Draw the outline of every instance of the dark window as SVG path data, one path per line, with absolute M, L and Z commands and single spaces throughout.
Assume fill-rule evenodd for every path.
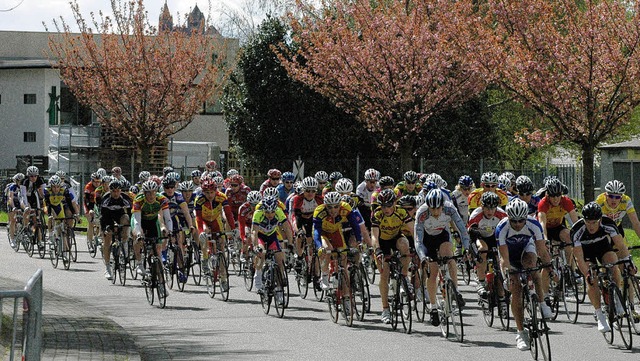
M 0 105 L 2 102 L 2 98 L 0 93 Z
M 23 138 L 24 140 L 24 142 L 36 142 L 36 133 L 34 132 L 24 132 Z
M 36 94 L 24 94 L 24 104 L 36 104 Z

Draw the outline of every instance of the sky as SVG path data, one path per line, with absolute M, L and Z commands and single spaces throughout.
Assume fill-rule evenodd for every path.
M 55 31 L 52 20 L 61 16 L 69 23 L 74 23 L 68 0 L 0 0 L 0 31 L 46 31 L 42 23 L 45 22 L 50 31 Z M 145 0 L 144 4 L 152 24 L 156 26 L 161 9 L 166 1 L 175 23 L 177 13 L 180 13 L 181 18 L 197 5 L 206 16 L 208 12 L 209 0 Z M 90 12 L 97 13 L 100 9 L 104 12 L 110 11 L 110 0 L 77 0 L 81 12 L 85 18 L 89 18 Z M 212 0 L 212 6 L 216 7 L 223 3 L 233 6 L 234 0 Z M 16 7 L 8 12 L 7 10 Z M 71 29 L 77 30 L 77 27 Z

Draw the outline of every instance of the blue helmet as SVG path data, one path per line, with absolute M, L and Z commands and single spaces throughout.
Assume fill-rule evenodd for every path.
M 278 206 L 278 200 L 276 197 L 268 196 L 262 200 L 262 209 L 266 212 L 275 212 Z
M 442 191 L 438 188 L 430 190 L 427 194 L 426 199 L 426 204 L 431 208 L 438 208 L 444 205 L 445 200 Z
M 287 172 L 289 171 L 282 173 L 282 177 L 281 175 L 283 181 L 293 181 L 295 179 L 295 175 L 291 172 Z
M 464 175 L 460 177 L 458 182 L 461 186 L 466 187 L 470 187 L 472 186 L 474 182 L 472 178 L 468 175 Z

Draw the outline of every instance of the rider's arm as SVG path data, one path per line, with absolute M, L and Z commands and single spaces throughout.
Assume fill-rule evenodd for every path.
M 185 218 L 188 226 L 191 228 L 193 227 L 193 221 L 191 216 L 189 210 L 188 206 L 186 202 L 182 202 L 180 205 L 180 207 L 181 211 Z
M 360 222 L 362 218 L 359 213 L 360 212 L 351 211 L 348 215 L 348 220 L 352 230 L 352 232 L 358 242 L 362 242 L 362 234 L 360 228 Z
M 316 246 L 318 248 L 322 247 L 322 239 L 321 235 L 322 231 L 322 219 L 318 217 L 314 216 L 313 223 L 313 239 Z
M 170 211 L 167 207 L 166 209 L 162 209 L 158 212 L 160 224 L 161 224 L 161 229 L 166 229 L 170 234 L 173 230 L 172 228 L 173 224 L 174 223 L 170 221 L 171 219 Z
M 543 234 L 545 239 L 548 239 L 547 230 L 547 219 L 546 212 L 540 212 L 539 210 L 538 215 L 538 219 L 542 228 Z
M 26 186 L 22 185 L 20 185 L 21 192 L 20 190 L 21 198 L 21 202 L 23 206 L 23 208 L 25 208 L 29 207 L 29 205 L 27 197 L 27 191 Z
M 470 240 L 469 235 L 465 226 L 464 222 L 455 208 L 450 206 L 445 206 L 445 208 L 450 215 L 452 220 L 458 229 L 463 245 L 465 249 L 469 249 L 469 244 Z

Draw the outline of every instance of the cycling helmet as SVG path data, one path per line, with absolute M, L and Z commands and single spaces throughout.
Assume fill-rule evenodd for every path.
M 403 176 L 404 181 L 410 183 L 414 183 L 418 181 L 418 176 L 416 172 L 411 170 L 404 173 Z
M 271 169 L 267 172 L 267 176 L 270 178 L 281 178 L 282 174 L 280 170 L 276 169 Z
M 165 176 L 170 173 L 173 172 L 174 172 L 174 168 L 170 166 L 167 166 L 163 168 L 163 176 Z
M 217 184 L 214 179 L 208 178 L 202 182 L 201 187 L 203 191 L 206 190 L 216 190 L 217 188 Z
M 326 183 L 328 181 L 329 175 L 324 171 L 317 171 L 314 177 L 319 181 L 317 182 L 322 182 Z
M 425 202 L 425 200 L 423 196 L 421 195 L 415 195 L 414 198 L 416 202 L 416 208 L 420 208 Z
M 103 179 L 106 175 L 107 177 L 107 173 L 105 169 L 104 168 L 100 168 L 95 172 L 98 173 Z
M 481 175 L 481 183 L 486 184 L 495 184 L 499 183 L 498 176 L 496 173 L 492 172 L 487 172 Z
M 122 171 L 121 167 L 117 166 L 116 166 L 112 168 L 111 172 L 114 173 L 122 173 Z
M 101 180 L 104 184 L 105 183 L 109 184 L 114 178 L 110 176 L 103 176 Z
M 227 178 L 230 178 L 235 175 L 237 175 L 240 173 L 235 169 L 231 169 L 227 171 Z
M 466 175 L 464 175 L 460 177 L 458 181 L 458 184 L 464 187 L 472 187 L 474 182 L 473 183 L 473 179 L 470 176 Z
M 60 177 L 56 175 L 53 175 L 49 180 L 49 186 L 60 186 L 62 185 L 62 181 Z
M 93 173 L 92 173 L 90 177 L 91 177 L 92 180 L 101 180 L 101 178 L 100 174 L 99 174 L 95 172 Z
M 265 198 L 268 197 L 277 197 L 279 196 L 279 192 L 277 188 L 273 187 L 269 187 L 264 190 L 263 195 Z
M 257 205 L 262 199 L 262 197 L 259 191 L 250 191 L 247 196 L 247 200 L 250 204 L 255 205 Z
M 122 189 L 129 189 L 131 185 L 131 184 L 128 180 L 124 179 L 126 180 L 120 180 L 121 186 L 122 184 Z
M 142 184 L 141 191 L 144 192 L 156 192 L 158 189 L 158 184 L 155 182 L 151 180 L 147 180 Z
M 341 201 L 346 203 L 350 205 L 352 209 L 356 207 L 355 199 L 349 195 L 344 194 L 340 199 Z
M 328 192 L 324 197 L 324 204 L 329 205 L 335 205 L 340 203 L 340 201 L 341 195 L 337 192 Z
M 388 176 L 384 176 L 380 178 L 379 183 L 380 187 L 382 187 L 393 186 L 395 183 L 394 179 L 392 177 Z
M 294 183 L 293 187 L 296 194 L 300 194 L 304 192 L 304 188 L 302 186 L 302 182 L 300 181 L 298 181 Z
M 194 191 L 196 187 L 195 188 L 195 184 L 191 181 L 186 181 L 181 183 L 182 185 L 182 191 Z
M 147 171 L 143 171 L 139 173 L 139 177 L 140 181 L 144 181 L 142 182 L 149 180 L 149 179 L 151 176 L 150 172 Z
M 397 197 L 396 196 L 395 192 L 391 189 L 384 189 L 379 193 L 377 197 L 377 201 L 381 206 L 385 206 L 389 207 L 394 205 Z
M 210 160 L 205 163 L 205 168 L 207 168 L 209 170 L 215 169 L 217 167 L 217 163 L 213 160 Z
M 558 178 L 551 178 L 546 182 L 545 186 L 547 191 L 547 195 L 551 196 L 555 196 L 560 195 L 563 193 L 563 185 Z
M 498 178 L 499 183 L 498 185 L 500 188 L 504 190 L 508 190 L 511 186 L 511 180 L 505 176 L 504 175 L 500 175 Z
M 501 176 L 503 176 L 510 180 L 512 184 L 513 183 L 516 179 L 515 175 L 511 172 L 506 171 L 501 174 Z
M 367 169 L 364 174 L 364 179 L 368 181 L 378 181 L 380 177 L 380 172 L 372 168 L 368 169 Z
M 437 188 L 431 190 L 427 193 L 426 200 L 426 204 L 431 208 L 438 208 L 443 206 L 445 201 L 444 196 L 441 190 Z
M 153 175 L 148 179 L 154 181 L 159 187 L 162 181 L 157 175 Z
M 316 190 L 318 187 L 318 180 L 314 177 L 305 177 L 302 181 L 302 187 L 306 190 Z
M 199 170 L 197 169 L 191 172 L 191 176 L 192 178 L 196 177 L 200 177 L 202 176 L 202 172 Z
M 619 195 L 625 194 L 626 190 L 625 186 L 621 181 L 615 180 L 613 180 L 608 182 L 605 186 L 605 191 L 610 194 L 621 194 Z
M 582 210 L 582 214 L 585 220 L 597 220 L 602 218 L 602 210 L 600 206 L 595 202 L 590 202 L 584 206 Z
M 276 197 L 270 196 L 265 196 L 262 201 L 262 205 L 261 209 L 265 211 L 266 212 L 274 212 L 277 210 L 278 206 L 278 200 Z
M 427 192 L 433 189 L 439 189 L 439 188 L 435 182 L 431 181 L 426 181 L 422 186 L 423 191 Z
M 421 174 L 419 178 L 420 182 L 420 183 L 424 184 L 424 183 L 428 182 L 429 177 L 430 175 L 426 173 L 422 174 Z
M 428 174 L 427 181 L 432 181 L 440 188 L 446 188 L 447 184 L 447 183 L 439 174 L 435 173 Z
M 532 193 L 534 190 L 534 186 L 531 180 L 528 176 L 522 175 L 517 178 L 515 182 L 516 184 L 516 188 L 519 194 L 521 194 Z
M 244 183 L 244 178 L 239 174 L 235 174 L 230 177 L 230 182 L 233 184 L 240 184 Z
M 60 177 L 61 178 L 65 178 L 66 176 L 66 172 L 63 171 L 63 170 L 59 170 L 54 174 Z
M 176 180 L 173 179 L 173 178 L 166 176 L 162 181 L 162 186 L 165 188 L 172 188 L 176 186 Z
M 138 194 L 140 191 L 139 187 L 136 185 L 132 185 L 129 189 L 130 192 L 134 194 Z
M 343 176 L 340 172 L 336 171 L 334 171 L 329 175 L 328 179 L 330 182 L 337 181 L 343 178 Z
M 175 182 L 179 182 L 181 177 L 180 178 L 180 174 L 176 172 L 169 172 L 169 173 L 165 175 L 165 179 L 168 178 L 174 181 Z
M 29 176 L 35 176 L 39 175 L 39 169 L 35 166 L 29 166 L 26 170 L 26 175 Z
M 509 203 L 506 208 L 506 212 L 510 220 L 516 221 L 524 219 L 528 217 L 529 208 L 526 202 L 518 198 L 513 198 Z
M 287 172 L 289 171 L 282 173 L 282 180 L 285 181 L 294 181 L 295 179 L 295 175 L 291 172 Z
M 212 172 L 208 172 L 209 177 L 213 178 L 218 177 L 223 178 L 222 173 L 218 171 L 210 171 Z
M 483 207 L 493 208 L 497 208 L 500 203 L 500 199 L 498 195 L 496 193 L 492 192 L 484 192 L 481 197 L 481 203 Z
M 399 199 L 397 204 L 401 207 L 410 207 L 414 208 L 417 206 L 417 202 L 416 197 L 408 195 L 405 195 L 400 198 Z
M 17 182 L 24 180 L 25 176 L 23 173 L 18 173 L 14 175 L 12 179 L 15 181 L 19 181 Z
M 214 178 L 213 176 L 213 181 L 218 185 L 222 185 L 224 181 L 223 177 L 219 176 L 215 176 Z
M 336 183 L 335 188 L 335 190 L 340 193 L 349 193 L 353 192 L 353 184 L 351 180 L 347 178 L 342 178 Z
M 109 184 L 109 188 L 112 190 L 117 189 L 122 189 L 122 184 L 119 180 L 115 179 L 116 180 L 112 180 Z

